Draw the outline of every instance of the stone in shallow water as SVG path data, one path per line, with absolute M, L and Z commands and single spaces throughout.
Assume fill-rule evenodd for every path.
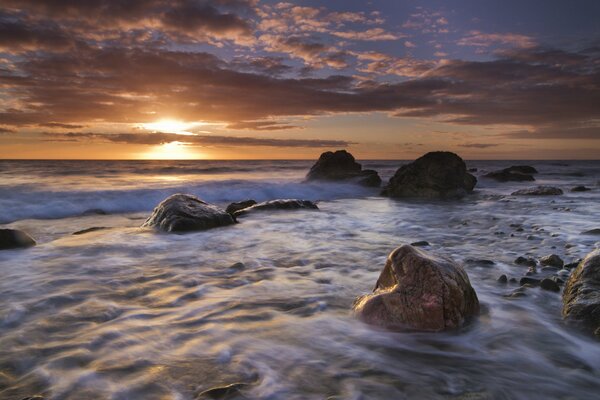
M 411 163 L 400 167 L 389 181 L 382 193 L 382 195 L 394 198 L 412 198 L 445 199 L 460 198 L 471 192 L 476 185 L 477 179 L 467 172 L 465 163 L 457 154 L 449 152 L 430 152 Z
M 588 332 L 597 334 L 600 333 L 600 250 L 596 250 L 587 255 L 577 268 L 573 270 L 566 284 L 563 294 L 563 305 L 562 314 L 567 323 L 580 327 Z
M 237 217 L 251 212 L 269 210 L 288 210 L 307 209 L 311 209 L 318 210 L 318 206 L 313 202 L 308 200 L 290 199 L 278 199 L 259 203 L 250 207 L 245 208 L 237 211 L 233 214 Z
M 558 292 L 560 291 L 560 287 L 557 281 L 554 280 L 549 278 L 544 278 L 540 283 L 540 287 L 545 290 L 551 291 Z
M 34 246 L 36 243 L 34 239 L 30 237 L 27 233 L 19 230 L 9 229 L 0 229 L 0 250 L 8 249 L 23 248 Z
M 549 266 L 559 268 L 559 269 L 563 267 L 564 263 L 564 262 L 559 256 L 555 254 L 551 254 L 540 258 L 540 264 L 544 266 Z
M 511 193 L 511 195 L 520 196 L 541 196 L 558 195 L 562 195 L 563 191 L 559 188 L 548 186 L 537 186 L 530 188 L 522 189 Z
M 184 194 L 174 194 L 163 201 L 154 209 L 152 214 L 141 227 L 150 227 L 167 232 L 180 232 L 202 230 L 233 224 L 235 222 L 232 216 L 224 210 L 214 205 L 209 204 L 192 195 Z
M 500 182 L 517 181 L 535 181 L 535 178 L 530 174 L 538 172 L 533 167 L 525 166 L 511 166 L 513 167 L 506 168 L 502 170 L 489 172 L 483 177 L 490 178 L 496 180 Z
M 380 275 L 373 293 L 358 298 L 354 305 L 354 312 L 359 318 L 367 323 L 391 329 L 405 329 L 429 331 L 440 331 L 460 328 L 466 321 L 479 314 L 479 304 L 476 293 L 470 284 L 468 276 L 462 267 L 451 259 L 432 255 L 409 245 L 401 245 L 390 254 L 383 270 Z
M 234 214 L 235 212 L 252 206 L 258 203 L 256 201 L 252 199 L 248 199 L 243 201 L 230 203 L 226 208 L 226 212 L 230 214 Z
M 352 154 L 344 150 L 339 150 L 334 152 L 329 151 L 322 153 L 318 160 L 311 168 L 307 175 L 307 180 L 350 181 L 364 186 L 377 187 L 381 186 L 381 179 L 376 171 L 372 170 L 363 170 L 360 163 L 356 162 Z

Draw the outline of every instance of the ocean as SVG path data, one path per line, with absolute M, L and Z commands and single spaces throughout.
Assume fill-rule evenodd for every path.
M 541 257 L 555 252 L 569 264 L 600 246 L 599 237 L 581 233 L 600 226 L 600 161 L 467 161 L 468 168 L 477 168 L 478 182 L 474 194 L 457 201 L 395 200 L 379 196 L 379 190 L 350 184 L 303 182 L 311 161 L 4 161 L 0 161 L 0 226 L 26 230 L 39 244 L 31 249 L 0 251 L 0 399 L 18 399 L 40 393 L 50 399 L 195 399 L 210 388 L 223 388 L 210 394 L 226 399 L 594 399 L 600 392 L 600 348 L 596 340 L 563 325 L 560 294 L 530 287 L 522 297 L 509 296 L 519 285 L 501 285 L 496 280 L 502 274 L 519 279 L 528 269 L 513 263 L 518 256 Z M 388 254 L 398 245 L 418 241 L 430 242 L 426 250 L 463 262 L 484 311 L 475 322 L 455 333 L 392 332 L 368 326 L 351 316 L 353 299 L 372 290 Z M 255 213 L 242 217 L 236 225 L 181 235 L 158 233 L 138 228 L 160 201 L 174 193 L 189 193 L 220 206 L 246 199 L 298 198 L 317 201 L 320 209 Z M 537 167 L 536 182 L 498 182 L 482 177 L 484 173 L 517 164 Z M 564 196 L 510 196 L 513 191 L 538 184 L 563 188 Z M 362 161 L 364 168 L 377 170 L 385 182 L 404 161 Z M 105 228 L 73 236 L 74 232 L 94 227 Z M 570 192 L 577 185 L 589 186 L 590 191 Z

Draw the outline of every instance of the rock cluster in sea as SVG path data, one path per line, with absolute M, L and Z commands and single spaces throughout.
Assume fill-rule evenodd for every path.
M 479 314 L 479 301 L 466 273 L 461 266 L 449 258 L 433 255 L 409 245 L 403 245 L 391 252 L 375 286 L 373 293 L 358 298 L 354 305 L 354 313 L 364 322 L 389 329 L 433 331 L 453 330 L 461 327 L 471 318 Z
M 459 156 L 451 152 L 430 152 L 411 163 L 401 166 L 390 180 L 383 190 L 382 195 L 394 198 L 453 199 L 462 197 L 472 192 L 477 182 L 476 177 L 467 172 L 466 164 Z
M 322 153 L 318 160 L 311 168 L 307 175 L 307 181 L 317 180 L 354 182 L 361 185 L 371 187 L 379 187 L 381 184 L 381 179 L 376 171 L 372 170 L 363 170 L 361 164 L 355 161 L 354 156 L 345 150 L 340 150 L 333 152 L 330 151 Z
M 563 191 L 559 188 L 554 187 L 550 186 L 538 186 L 534 187 L 518 190 L 510 194 L 516 196 L 541 196 L 562 195 Z

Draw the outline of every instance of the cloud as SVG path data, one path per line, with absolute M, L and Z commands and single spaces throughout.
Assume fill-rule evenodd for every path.
M 6 128 L 0 127 L 0 134 L 15 133 L 15 130 L 13 129 Z
M 78 129 L 83 128 L 86 126 L 84 125 L 80 125 L 63 123 L 53 122 L 50 122 L 46 123 L 39 123 L 38 126 L 50 128 L 74 129 Z
M 461 46 L 489 47 L 493 45 L 507 45 L 512 47 L 525 48 L 531 48 L 537 46 L 537 43 L 535 39 L 527 35 L 512 33 L 482 33 L 484 32 L 474 30 L 469 32 L 468 36 L 466 36 L 458 40 L 457 44 Z
M 600 140 L 600 123 L 596 123 L 596 125 L 588 126 L 569 126 L 565 125 L 561 126 L 543 126 L 535 128 L 531 130 L 521 130 L 509 132 L 501 135 L 506 138 L 519 139 L 538 139 L 542 140 L 555 139 L 568 139 L 572 140 L 585 139 L 585 140 L 594 139 Z
M 226 126 L 230 129 L 235 129 L 242 130 L 244 129 L 262 131 L 270 131 L 281 130 L 294 129 L 299 128 L 298 126 L 286 124 L 279 123 L 276 121 L 238 121 L 240 122 L 231 123 Z
M 352 143 L 347 141 L 341 140 L 299 139 L 279 139 L 248 137 L 242 137 L 207 135 L 182 135 L 167 133 L 103 133 L 81 132 L 55 133 L 45 132 L 48 141 L 100 141 L 124 144 L 149 145 L 158 145 L 176 142 L 188 145 L 197 146 L 242 147 L 247 146 L 284 147 L 319 148 L 340 147 L 347 147 Z
M 350 31 L 330 32 L 335 36 L 350 40 L 371 41 L 387 41 L 401 39 L 403 35 L 388 32 L 381 28 L 373 28 L 363 31 Z
M 470 148 L 483 149 L 497 146 L 500 144 L 482 143 L 469 143 L 467 144 L 463 144 L 459 145 L 459 147 Z

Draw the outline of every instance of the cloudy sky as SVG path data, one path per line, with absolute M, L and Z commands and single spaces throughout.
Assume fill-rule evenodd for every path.
M 452 150 L 469 159 L 547 159 L 600 158 L 600 0 L 579 0 L 333 1 L 191 0 L 0 0 L 0 158 L 314 158 L 324 150 L 346 148 L 362 159 L 410 159 L 432 150 Z

